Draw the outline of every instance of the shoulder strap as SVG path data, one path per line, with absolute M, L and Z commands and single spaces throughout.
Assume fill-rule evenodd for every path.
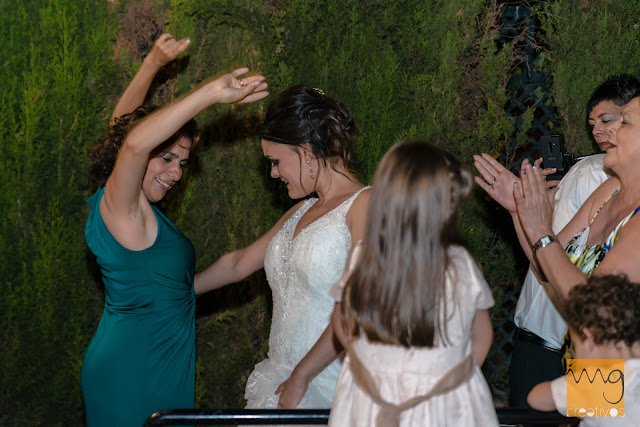
M 341 208 L 345 211 L 343 212 L 348 212 L 351 206 L 359 194 L 363 191 L 371 187 L 365 186 L 357 191 L 342 203 Z
M 604 206 L 614 195 L 618 193 L 619 189 L 618 187 L 605 201 L 604 201 L 593 216 L 589 224 L 590 225 L 592 224 L 601 210 Z

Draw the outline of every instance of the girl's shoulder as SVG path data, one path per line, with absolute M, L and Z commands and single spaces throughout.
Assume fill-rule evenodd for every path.
M 468 250 L 462 246 L 453 244 L 449 246 L 447 252 L 449 260 L 449 266 L 447 275 L 456 299 L 465 299 L 475 306 L 475 309 L 486 309 L 494 305 L 494 301 L 492 292 L 480 268 Z
M 466 282 L 485 284 L 486 282 L 482 273 L 479 267 L 472 256 L 465 247 L 459 245 L 451 244 L 447 250 L 447 252 L 449 263 L 448 272 L 454 276 L 456 282 L 464 284 Z
M 467 249 L 463 246 L 456 244 L 451 244 L 447 250 L 447 254 L 450 260 L 457 263 L 471 264 L 477 267 L 475 261 L 472 256 Z

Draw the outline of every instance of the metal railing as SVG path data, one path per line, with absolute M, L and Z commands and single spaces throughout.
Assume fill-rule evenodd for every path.
M 177 410 L 164 410 L 153 414 L 145 421 L 145 426 L 212 425 L 272 425 L 276 424 L 285 425 L 295 424 L 300 425 L 327 425 L 330 413 L 330 409 L 307 409 L 285 410 L 268 409 L 220 410 L 199 410 L 179 409 Z M 496 408 L 498 419 L 501 425 L 535 424 L 544 425 L 576 425 L 580 422 L 579 418 L 571 418 L 563 416 L 557 412 L 542 412 L 527 408 Z

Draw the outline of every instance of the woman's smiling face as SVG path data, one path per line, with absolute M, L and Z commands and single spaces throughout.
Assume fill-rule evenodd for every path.
M 290 199 L 300 199 L 311 193 L 308 189 L 313 188 L 313 182 L 304 182 L 311 181 L 308 173 L 303 173 L 303 150 L 299 147 L 278 143 L 264 139 L 262 139 L 261 143 L 264 155 L 271 162 L 271 169 L 270 176 L 273 178 L 278 178 L 285 183 Z
M 182 168 L 186 166 L 189 156 L 192 143 L 188 138 L 180 138 L 169 150 L 151 158 L 148 163 L 142 185 L 142 190 L 148 201 L 154 203 L 163 199 L 168 191 L 181 179 L 182 173 Z

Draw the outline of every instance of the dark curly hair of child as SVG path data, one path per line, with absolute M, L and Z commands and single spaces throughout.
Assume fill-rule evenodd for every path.
M 143 105 L 132 112 L 115 119 L 115 123 L 109 127 L 105 135 L 101 138 L 99 142 L 89 150 L 89 157 L 90 177 L 100 188 L 105 186 L 106 182 L 113 170 L 120 149 L 129 131 L 142 119 L 159 108 L 151 105 Z M 169 149 L 180 139 L 184 137 L 188 138 L 191 142 L 191 149 L 193 149 L 197 143 L 199 138 L 199 133 L 196 121 L 191 119 L 171 137 L 151 152 L 151 157 L 155 157 Z
M 600 276 L 591 276 L 585 285 L 576 286 L 570 291 L 568 300 L 563 307 L 563 314 L 567 323 L 581 339 L 586 339 L 585 329 L 591 333 L 596 344 L 601 344 L 609 342 L 622 342 L 629 346 L 640 341 L 640 284 L 630 282 L 626 275 L 604 275 Z

